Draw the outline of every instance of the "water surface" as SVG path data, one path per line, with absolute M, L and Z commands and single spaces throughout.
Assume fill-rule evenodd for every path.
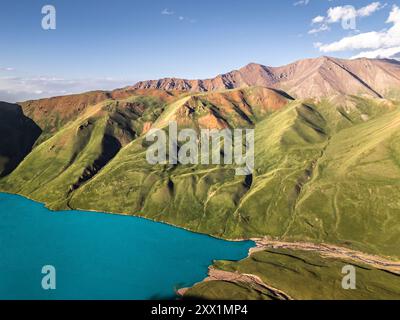
M 79 211 L 51 212 L 42 205 L 19 196 L 0 193 L 0 299 L 163 299 L 174 298 L 175 289 L 192 285 L 205 277 L 212 260 L 237 260 L 245 258 L 250 247 L 254 246 L 254 242 L 227 242 L 166 225 L 139 218 Z M 56 269 L 56 290 L 44 291 L 41 285 L 43 275 L 41 271 L 45 265 L 53 265 Z

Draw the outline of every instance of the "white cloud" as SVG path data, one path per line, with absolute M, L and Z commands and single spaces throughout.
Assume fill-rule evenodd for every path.
M 308 31 L 309 34 L 314 34 L 325 31 L 329 31 L 330 29 L 330 28 L 327 24 L 323 24 L 318 27 L 319 28 L 314 28 Z
M 174 15 L 174 11 L 170 10 L 166 8 L 160 13 L 163 15 Z
M 380 2 L 374 2 L 362 8 L 357 11 L 358 16 L 362 17 L 366 17 L 369 16 L 375 12 L 382 9 L 386 7 L 387 5 L 386 3 L 382 5 Z
M 333 52 L 353 50 L 368 49 L 377 49 L 383 46 L 382 41 L 388 33 L 384 31 L 382 32 L 377 32 L 373 31 L 373 32 L 362 33 L 357 35 L 343 38 L 341 40 L 328 44 L 326 44 L 320 47 L 320 51 L 327 53 L 328 52 Z
M 312 24 L 320 23 L 324 22 L 325 18 L 324 16 L 317 16 L 312 20 Z
M 400 59 L 400 46 L 396 47 L 388 48 L 384 49 L 380 49 L 369 51 L 364 51 L 352 57 L 351 59 L 363 58 L 368 58 L 372 59 L 376 58 L 381 59 L 389 58 L 394 59 Z
M 400 8 L 396 5 L 394 5 L 391 12 L 390 13 L 389 17 L 386 22 L 386 23 L 390 23 L 399 24 L 400 22 Z
M 353 6 L 348 5 L 346 6 L 340 6 L 332 7 L 327 10 L 326 16 L 322 16 L 320 15 L 313 18 L 311 22 L 312 25 L 321 24 L 320 26 L 309 31 L 310 34 L 331 30 L 327 25 L 337 23 L 344 21 L 354 20 L 360 18 L 367 17 L 380 10 L 386 7 L 388 4 L 382 4 L 379 2 L 374 2 L 370 4 L 361 8 L 357 9 Z
M 351 19 L 356 17 L 357 15 L 357 10 L 352 6 L 337 6 L 339 7 L 329 8 L 327 12 L 327 17 L 325 18 L 327 23 L 336 23 L 341 21 L 344 19 Z
M 197 21 L 196 19 L 188 18 L 181 15 L 180 15 L 176 18 L 180 21 L 187 21 L 191 23 L 196 23 Z M 161 13 L 162 15 L 166 15 L 171 16 L 175 15 L 175 12 L 171 10 L 166 8 Z
M 386 22 L 388 24 L 394 24 L 389 29 L 380 31 L 374 31 L 363 33 L 357 35 L 345 37 L 338 41 L 329 44 L 325 44 L 319 47 L 320 51 L 325 53 L 330 52 L 362 50 L 364 51 L 354 57 L 382 57 L 389 58 L 393 56 L 398 56 L 397 50 L 400 45 L 400 8 L 396 5 L 394 5 Z
M 0 71 L 6 71 L 10 72 L 16 70 L 14 68 L 10 67 L 0 67 Z
M 14 102 L 47 97 L 63 95 L 84 92 L 94 90 L 110 90 L 131 85 L 136 82 L 136 79 L 128 80 L 120 80 L 109 78 L 76 79 L 66 79 L 54 77 L 36 76 L 38 77 L 0 77 L 0 101 Z
M 178 19 L 180 21 L 185 21 L 191 23 L 196 23 L 197 21 L 196 19 L 188 18 L 183 16 L 179 16 Z
M 305 6 L 309 4 L 310 0 L 300 0 L 293 3 L 294 6 L 298 6 L 302 5 L 300 6 Z

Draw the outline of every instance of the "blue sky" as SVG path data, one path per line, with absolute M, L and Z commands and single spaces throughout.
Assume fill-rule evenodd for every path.
M 139 80 L 154 79 L 165 77 L 206 78 L 241 67 L 251 62 L 275 66 L 286 64 L 299 59 L 328 55 L 349 58 L 359 54 L 371 56 L 384 55 L 396 57 L 400 45 L 387 36 L 396 24 L 387 21 L 395 5 L 394 1 L 357 0 L 353 1 L 329 0 L 197 0 L 111 0 L 1 0 L 0 11 L 0 100 L 12 101 L 66 94 L 94 89 L 110 89 L 134 83 Z M 52 4 L 56 9 L 57 30 L 43 30 L 41 26 L 42 15 L 41 10 L 45 4 Z M 356 22 L 356 29 L 343 29 L 341 21 L 350 15 Z M 365 44 L 365 38 L 369 39 L 370 35 L 378 37 L 374 44 Z M 354 6 L 350 12 L 346 5 Z

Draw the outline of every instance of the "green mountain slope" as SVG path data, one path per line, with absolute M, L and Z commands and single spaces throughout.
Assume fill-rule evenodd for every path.
M 84 183 L 89 180 L 115 156 L 121 148 L 139 136 L 144 131 L 145 121 L 155 121 L 163 106 L 163 102 L 151 97 L 134 96 L 124 100 L 106 100 L 100 103 L 88 107 L 82 115 L 77 120 L 70 122 L 50 138 L 35 148 L 26 158 L 15 171 L 6 178 L 1 183 L 7 191 L 16 192 L 46 203 L 53 209 L 67 208 L 69 196 Z
M 400 213 L 400 203 L 396 196 L 400 191 L 400 112 L 396 110 L 378 118 L 342 131 L 332 137 L 323 154 L 316 164 L 312 180 L 303 187 L 295 208 L 295 215 L 286 233 L 295 235 L 298 240 L 305 236 L 330 242 L 335 241 L 351 241 L 352 247 L 365 250 L 368 243 L 369 249 L 376 253 L 384 252 L 385 254 L 399 256 Z
M 11 174 L 0 181 L 0 190 L 18 193 L 45 203 L 52 209 L 77 208 L 141 216 L 227 239 L 239 239 L 266 236 L 293 241 L 327 242 L 395 258 L 400 257 L 399 220 L 400 203 L 395 199 L 399 189 L 399 140 L 400 110 L 397 104 L 389 100 L 343 96 L 337 96 L 320 100 L 292 100 L 276 91 L 259 87 L 207 93 L 183 93 L 167 98 L 154 91 L 146 97 L 144 89 L 140 95 L 129 93 L 88 106 L 43 143 L 39 144 Z M 180 127 L 201 128 L 255 128 L 255 172 L 247 177 L 235 176 L 236 165 L 150 165 L 146 160 L 146 151 L 149 145 L 143 136 L 151 127 L 164 128 L 171 121 L 177 121 Z
M 298 250 L 280 249 L 266 249 L 255 253 L 240 262 L 220 261 L 215 262 L 211 273 L 216 277 L 200 283 L 185 292 L 184 299 L 199 299 L 214 300 L 218 299 L 231 300 L 283 300 L 287 299 L 302 300 L 351 300 L 400 299 L 400 275 L 364 264 L 341 258 L 331 258 L 323 257 L 317 253 Z M 342 286 L 342 279 L 346 275 L 342 273 L 344 267 L 349 265 L 353 266 L 356 273 L 356 290 L 345 290 Z
M 61 129 L 68 124 L 78 119 L 84 115 L 88 108 L 92 106 L 108 100 L 109 101 L 123 100 L 135 97 L 164 103 L 173 99 L 175 94 L 177 95 L 180 93 L 170 93 L 165 91 L 153 90 L 140 90 L 118 89 L 113 91 L 95 91 L 79 94 L 55 97 L 37 100 L 32 100 L 21 103 L 24 114 L 35 122 L 42 129 L 42 133 L 35 145 L 38 145 L 54 135 Z M 147 104 L 142 104 L 143 108 Z
M 395 196 L 398 189 L 398 151 L 396 143 L 399 108 L 385 101 L 348 98 L 345 106 L 337 108 L 328 100 L 318 104 L 293 102 L 283 109 L 275 112 L 255 125 L 256 135 L 255 146 L 256 169 L 252 177 L 236 177 L 232 166 L 150 166 L 145 159 L 146 145 L 142 139 L 136 140 L 122 150 L 101 173 L 73 194 L 70 203 L 74 208 L 103 210 L 138 215 L 224 238 L 235 239 L 268 236 L 280 239 L 303 240 L 334 243 L 384 255 L 400 256 L 398 238 L 399 216 L 395 214 L 400 208 Z

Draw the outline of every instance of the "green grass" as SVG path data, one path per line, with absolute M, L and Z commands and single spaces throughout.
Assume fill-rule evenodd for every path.
M 185 300 L 228 300 L 232 301 L 237 300 L 237 301 L 250 300 L 265 300 L 269 301 L 273 300 L 277 300 L 277 297 L 272 294 L 267 290 L 263 291 L 253 288 L 249 285 L 245 283 L 234 283 L 226 281 L 215 281 L 211 282 L 203 282 L 196 285 L 187 292 L 184 297 Z
M 52 209 L 60 209 L 69 208 L 68 202 L 71 194 L 82 184 L 89 180 L 117 154 L 119 150 L 139 136 L 143 127 L 142 115 L 149 117 L 151 112 L 156 113 L 158 108 L 162 108 L 162 104 L 156 104 L 152 98 L 146 99 L 132 99 L 133 105 L 125 106 L 125 102 L 111 101 L 106 101 L 90 107 L 84 115 L 76 120 L 69 123 L 51 137 L 36 147 L 12 173 L 0 182 L 0 186 L 7 192 L 15 192 L 45 203 Z M 142 114 L 134 108 L 142 105 L 144 110 Z
M 312 252 L 277 249 L 269 249 L 252 254 L 249 258 L 238 262 L 218 261 L 213 265 L 217 269 L 242 274 L 249 274 L 257 276 L 267 285 L 283 292 L 293 299 L 298 300 L 355 300 L 400 299 L 400 276 L 395 274 L 345 260 L 329 258 L 322 258 L 319 254 Z M 248 299 L 252 300 L 273 299 L 267 290 L 262 291 L 247 283 L 235 283 L 220 280 L 216 281 L 203 282 L 186 291 L 185 298 L 190 299 L 194 298 L 211 300 L 220 299 Z M 356 290 L 346 290 L 342 288 L 342 280 L 344 276 L 341 269 L 348 264 L 354 266 L 356 271 Z

